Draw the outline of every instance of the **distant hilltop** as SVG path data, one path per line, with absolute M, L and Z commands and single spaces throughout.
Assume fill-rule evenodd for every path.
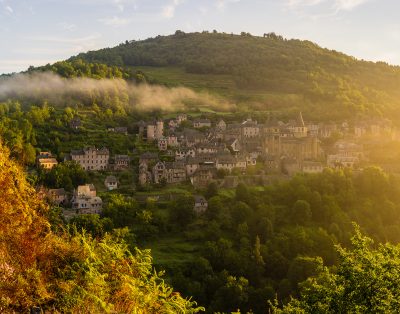
M 100 77 L 111 77 L 115 76 L 142 82 L 172 86 L 184 86 L 197 90 L 203 90 L 222 96 L 239 105 L 239 108 L 254 110 L 288 110 L 291 114 L 300 110 L 312 119 L 335 119 L 352 118 L 358 115 L 367 116 L 385 116 L 395 120 L 400 116 L 400 67 L 381 62 L 374 63 L 360 60 L 336 51 L 322 48 L 312 42 L 285 38 L 269 31 L 262 37 L 243 32 L 238 35 L 214 32 L 185 33 L 177 30 L 172 36 L 159 36 L 140 41 L 127 41 L 115 47 L 92 51 L 72 57 L 66 62 L 60 62 L 40 68 L 55 71 L 61 75 L 70 75 L 75 70 L 78 74 L 82 74 L 81 68 L 88 64 L 91 70 L 84 75 L 99 77 L 99 71 L 104 73 Z M 100 65 L 109 66 L 104 69 Z

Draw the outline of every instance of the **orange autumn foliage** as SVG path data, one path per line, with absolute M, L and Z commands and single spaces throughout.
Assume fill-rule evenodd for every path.
M 58 234 L 53 233 L 45 216 L 48 207 L 39 197 L 26 180 L 23 170 L 10 158 L 8 149 L 0 144 L 0 313 L 15 313 L 26 312 L 35 305 L 48 313 L 196 313 L 203 309 L 195 307 L 195 302 L 184 299 L 163 282 L 153 269 L 150 252 L 146 250 L 142 251 L 137 249 L 134 253 L 130 252 L 126 244 L 107 235 L 102 239 L 93 239 L 89 236 L 75 232 Z

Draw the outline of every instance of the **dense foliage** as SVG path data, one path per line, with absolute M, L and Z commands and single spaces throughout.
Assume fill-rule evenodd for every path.
M 205 88 L 220 91 L 228 95 L 236 95 L 236 100 L 246 103 L 259 102 L 259 108 L 268 109 L 301 109 L 308 114 L 316 117 L 335 118 L 350 117 L 355 114 L 394 114 L 398 117 L 400 69 L 382 62 L 376 63 L 357 60 L 338 52 L 322 48 L 311 42 L 298 40 L 287 40 L 273 34 L 258 37 L 245 33 L 238 35 L 218 33 L 185 33 L 178 31 L 173 36 L 159 36 L 141 41 L 130 41 L 113 48 L 108 48 L 81 54 L 71 60 L 83 59 L 89 62 L 94 62 L 127 68 L 141 66 L 171 69 L 171 73 L 167 71 L 162 75 L 148 67 L 148 73 L 154 73 L 153 77 L 164 83 L 176 83 L 201 86 L 202 78 L 211 77 Z M 175 73 L 172 69 L 178 67 L 187 72 L 175 80 L 171 79 Z M 194 84 L 190 80 L 194 74 L 201 75 Z M 228 85 L 231 80 L 235 85 Z
M 33 307 L 39 307 L 46 312 L 61 313 L 116 313 L 195 313 L 199 311 L 193 302 L 184 299 L 161 280 L 158 273 L 154 272 L 149 251 L 129 250 L 126 244 L 117 237 L 109 235 L 95 239 L 90 236 L 72 231 L 68 233 L 55 234 L 51 232 L 49 223 L 45 217 L 48 213 L 48 208 L 38 197 L 25 179 L 22 170 L 13 162 L 9 160 L 9 151 L 0 145 L 0 312 L 5 313 L 26 312 Z
M 200 216 L 192 215 L 193 199 L 184 195 L 164 205 L 149 201 L 145 204 L 139 204 L 129 198 L 113 195 L 103 211 L 103 218 L 92 217 L 89 224 L 86 217 L 77 219 L 75 223 L 86 224 L 86 229 L 95 234 L 109 228 L 129 227 L 128 235 L 130 243 L 153 247 L 157 253 L 162 242 L 168 243 L 165 255 L 157 255 L 156 263 L 167 270 L 171 283 L 187 296 L 192 296 L 207 308 L 208 313 L 234 311 L 239 308 L 244 312 L 264 313 L 269 309 L 268 300 L 274 300 L 277 295 L 280 302 L 288 302 L 291 296 L 299 296 L 301 282 L 312 276 L 318 276 L 325 265 L 336 266 L 343 256 L 336 253 L 335 244 L 340 243 L 345 247 L 351 245 L 350 238 L 353 231 L 352 221 L 359 223 L 364 230 L 379 242 L 390 241 L 396 243 L 400 240 L 399 217 L 399 194 L 400 182 L 395 178 L 387 175 L 377 168 L 367 168 L 361 173 L 326 171 L 322 174 L 298 176 L 287 182 L 277 183 L 263 189 L 247 187 L 241 183 L 233 195 L 211 187 L 207 189 L 209 196 L 209 207 L 206 213 Z M 178 254 L 180 245 L 177 239 L 184 241 L 186 253 Z
M 352 250 L 347 249 L 337 246 L 340 261 L 337 270 L 331 271 L 327 267 L 320 268 L 319 276 L 310 278 L 301 285 L 301 300 L 294 299 L 281 310 L 275 308 L 273 312 L 277 314 L 290 313 L 396 313 L 400 306 L 400 245 L 381 244 L 374 248 L 372 239 L 362 235 L 357 228 L 356 234 L 352 239 Z
M 112 79 L 117 78 L 121 79 L 134 80 L 141 82 L 145 80 L 144 74 L 140 72 L 135 72 L 128 70 L 122 69 L 121 67 L 113 66 L 108 66 L 102 63 L 92 63 L 86 62 L 81 59 L 75 59 L 71 61 L 60 61 L 53 64 L 48 64 L 44 66 L 36 68 L 34 67 L 30 67 L 27 72 L 44 71 L 42 72 L 50 71 L 55 73 L 65 78 L 74 78 L 83 77 L 97 79 Z

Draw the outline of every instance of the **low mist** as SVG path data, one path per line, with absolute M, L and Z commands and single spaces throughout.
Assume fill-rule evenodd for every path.
M 23 101 L 36 101 L 40 102 L 45 100 L 55 105 L 74 105 L 78 103 L 85 105 L 90 105 L 94 103 L 105 106 L 124 106 L 127 110 L 131 109 L 145 111 L 151 111 L 155 110 L 168 111 L 181 110 L 203 106 L 221 111 L 234 109 L 235 105 L 205 93 L 199 93 L 187 88 L 182 87 L 168 88 L 163 86 L 143 84 L 138 85 L 127 82 L 121 79 L 104 79 L 98 80 L 87 78 L 78 78 L 66 79 L 49 72 L 44 73 L 22 74 L 18 74 L 8 77 L 0 79 L 0 101 L 4 101 L 10 99 L 15 99 Z

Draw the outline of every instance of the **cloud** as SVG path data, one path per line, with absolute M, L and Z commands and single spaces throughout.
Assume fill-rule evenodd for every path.
M 307 7 L 313 7 L 321 5 L 327 5 L 332 12 L 332 10 L 336 13 L 340 11 L 350 11 L 359 6 L 360 6 L 371 0 L 286 0 L 286 7 L 293 9 L 297 9 Z
M 73 0 L 77 3 L 83 3 L 91 5 L 95 5 L 99 6 L 99 5 L 103 6 L 103 5 L 107 6 L 111 6 L 118 9 L 119 12 L 124 12 L 127 7 L 131 7 L 136 8 L 136 7 L 138 0 Z
M 335 3 L 335 8 L 338 10 L 345 10 L 347 11 L 359 6 L 365 3 L 370 0 L 336 0 Z
M 236 3 L 242 1 L 240 0 L 216 0 L 216 7 L 221 10 L 222 9 L 224 9 L 228 4 L 232 3 Z
M 11 8 L 13 7 L 8 6 L 5 6 L 5 9 L 6 13 L 11 14 L 15 13 L 13 12 L 15 11 Z
M 70 31 L 75 31 L 77 28 L 78 27 L 74 24 L 72 24 L 64 22 L 63 23 L 59 23 L 59 25 L 63 30 Z
M 128 6 L 133 6 L 136 10 L 136 5 L 137 0 L 112 0 L 112 1 L 117 8 L 120 12 L 124 12 L 127 5 Z
M 112 17 L 111 17 L 99 19 L 97 20 L 107 26 L 117 27 L 126 25 L 130 24 L 132 20 L 130 19 L 114 16 Z
M 294 8 L 300 6 L 312 6 L 320 4 L 320 3 L 326 1 L 324 0 L 288 0 L 286 4 L 289 7 Z
M 170 19 L 174 17 L 175 13 L 177 7 L 185 1 L 186 0 L 173 0 L 170 4 L 164 7 L 162 11 L 162 16 L 165 18 Z

